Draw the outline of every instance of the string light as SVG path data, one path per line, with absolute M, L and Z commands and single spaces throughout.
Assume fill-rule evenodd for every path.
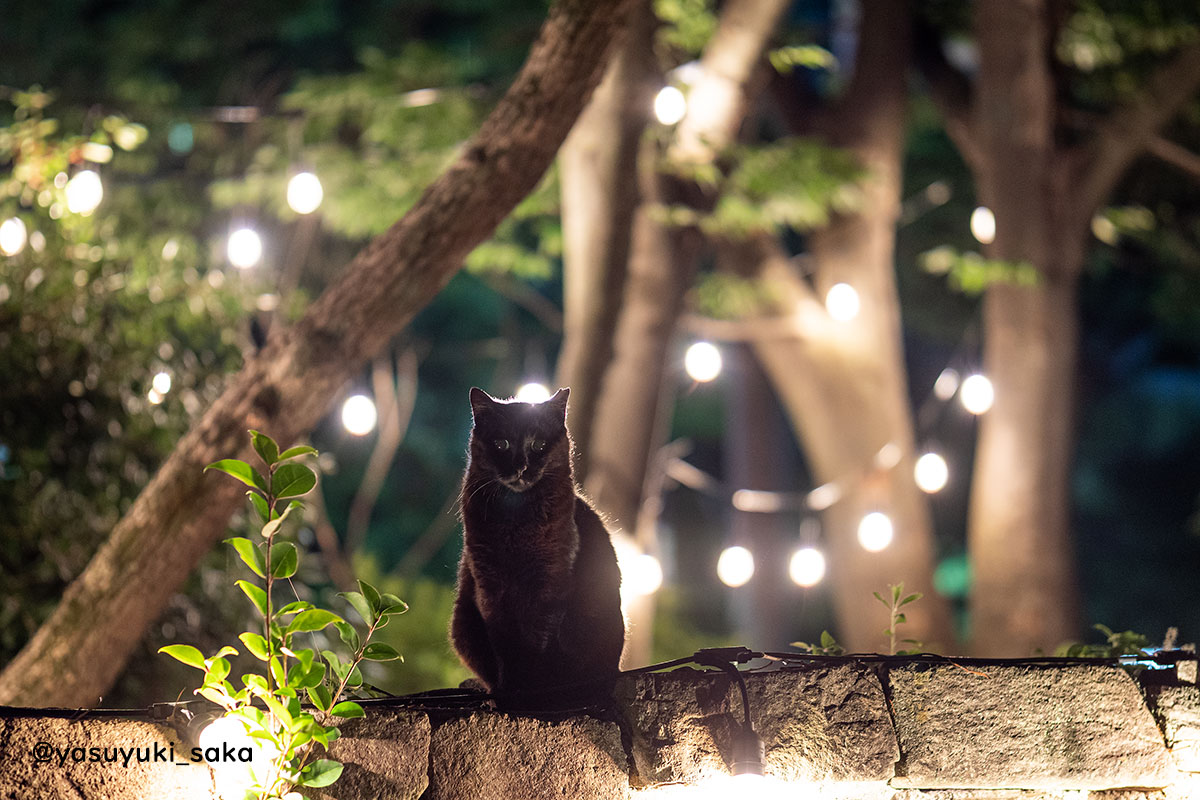
M 859 313 L 861 306 L 860 298 L 856 290 L 847 283 L 835 283 L 828 291 L 825 298 L 825 307 L 832 318 L 840 322 L 847 322 L 853 320 Z
M 793 582 L 802 587 L 812 587 L 821 581 L 826 571 L 826 561 L 820 550 L 810 546 L 799 549 L 792 556 L 789 563 L 789 575 Z
M 656 95 L 654 101 L 654 113 L 659 122 L 665 125 L 673 125 L 679 122 L 686 115 L 687 107 L 686 98 L 682 91 L 673 86 L 665 86 Z
M 973 211 L 970 220 L 970 228 L 973 236 L 982 244 L 989 244 L 994 241 L 996 232 L 996 224 L 993 212 L 988 207 L 980 206 Z
M 341 414 L 342 423 L 346 431 L 356 436 L 364 436 L 374 430 L 377 422 L 377 407 L 371 398 L 361 394 L 357 394 L 347 398 L 342 407 Z
M 685 370 L 692 379 L 698 382 L 709 382 L 713 380 L 720 374 L 723 364 L 722 356 L 718 348 L 710 342 L 700 341 L 692 344 L 685 353 L 684 364 Z
M 528 382 L 521 386 L 516 393 L 515 399 L 521 402 L 532 403 L 540 403 L 544 402 L 550 398 L 551 394 L 548 388 L 543 384 L 536 382 Z
M 238 269 L 248 269 L 258 264 L 261 259 L 263 251 L 262 239 L 254 229 L 244 227 L 233 231 L 228 238 L 227 247 L 227 255 L 231 264 Z
M 320 206 L 323 199 L 323 187 L 318 177 L 310 172 L 299 172 L 288 181 L 286 197 L 289 207 L 298 214 L 305 215 L 312 213 Z
M 103 186 L 99 173 L 86 169 L 79 172 L 67 182 L 65 189 L 67 202 L 67 208 L 70 212 L 86 216 L 94 212 L 103 199 Z
M 857 535 L 860 545 L 869 552 L 879 552 L 887 548 L 894 536 L 893 524 L 890 518 L 882 512 L 876 511 L 865 515 L 858 525 Z
M 726 585 L 732 588 L 736 588 L 745 585 L 753 576 L 755 569 L 753 554 L 747 548 L 740 546 L 731 546 L 722 551 L 719 557 L 717 565 L 717 573 L 720 580 Z
M 938 492 L 945 487 L 948 481 L 949 474 L 947 462 L 940 454 L 931 451 L 925 453 L 917 459 L 914 469 L 914 476 L 917 486 L 923 491 L 930 494 Z
M 15 256 L 23 250 L 27 241 L 27 230 L 23 221 L 15 216 L 0 223 L 0 252 L 7 256 Z
M 984 375 L 976 373 L 969 376 L 963 381 L 959 392 L 960 402 L 967 411 L 975 415 L 981 415 L 987 412 L 992 407 L 994 400 L 994 388 L 990 380 Z

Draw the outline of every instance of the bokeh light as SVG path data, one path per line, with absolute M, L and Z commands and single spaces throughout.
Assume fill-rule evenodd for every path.
M 99 174 L 92 170 L 82 170 L 68 181 L 65 189 L 67 201 L 67 208 L 70 212 L 86 216 L 94 212 L 103 199 L 103 185 Z
M 318 177 L 310 172 L 299 172 L 288 181 L 286 197 L 289 207 L 298 214 L 306 215 L 312 213 L 320 206 L 323 199 L 323 187 Z
M 23 250 L 27 241 L 27 229 L 23 221 L 16 217 L 12 217 L 0 224 L 0 252 L 7 256 L 15 256 Z
M 894 533 L 893 523 L 889 516 L 876 510 L 865 515 L 858 526 L 857 536 L 861 546 L 869 552 L 879 552 L 887 548 L 893 539 Z
M 514 398 L 520 402 L 533 403 L 540 403 L 544 402 L 550 398 L 551 394 L 548 388 L 544 384 L 537 382 L 527 382 L 519 388 Z
M 753 576 L 755 569 L 753 554 L 747 548 L 740 546 L 731 546 L 722 551 L 719 557 L 717 565 L 717 573 L 720 580 L 726 585 L 733 588 L 745 585 Z
M 846 283 L 836 283 L 828 291 L 825 298 L 825 306 L 830 316 L 840 322 L 847 322 L 852 320 L 859 314 L 861 303 L 858 293 L 853 287 Z
M 673 125 L 679 122 L 686 115 L 687 107 L 687 100 L 682 91 L 673 86 L 665 86 L 657 94 L 654 100 L 654 112 L 657 119 L 664 125 Z
M 802 587 L 812 587 L 821 581 L 826 571 L 826 564 L 824 556 L 821 551 L 813 547 L 805 547 L 796 551 L 792 556 L 789 563 L 789 576 L 793 582 Z
M 698 382 L 709 382 L 715 379 L 721 372 L 723 363 L 720 351 L 716 346 L 706 341 L 700 341 L 692 344 L 685 353 L 684 364 L 685 370 L 692 379 Z
M 969 412 L 976 415 L 981 415 L 987 412 L 992 407 L 994 400 L 994 389 L 990 380 L 984 375 L 976 373 L 967 377 L 962 383 L 959 394 L 961 404 Z
M 994 214 L 988 207 L 979 206 L 973 212 L 970 219 L 970 228 L 973 236 L 982 244 L 989 244 L 994 241 L 996 232 L 996 224 Z
M 914 477 L 918 488 L 927 493 L 936 493 L 946 486 L 949 476 L 948 465 L 944 458 L 938 453 L 930 451 L 925 453 L 918 458 L 914 467 Z
M 377 422 L 377 412 L 376 405 L 370 397 L 359 393 L 348 398 L 343 404 L 341 412 L 342 423 L 346 431 L 356 436 L 363 436 L 374 430 Z
M 228 259 L 233 266 L 242 269 L 248 269 L 258 264 L 262 257 L 263 247 L 261 238 L 257 232 L 250 228 L 244 227 L 233 231 L 228 238 L 227 249 Z

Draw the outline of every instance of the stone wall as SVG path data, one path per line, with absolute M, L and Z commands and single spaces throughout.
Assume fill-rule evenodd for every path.
M 767 784 L 753 791 L 753 797 L 885 798 L 894 800 L 1038 800 L 1045 797 L 1109 800 L 1200 798 L 1200 689 L 1170 669 L 1131 674 L 1122 668 L 1096 665 L 1056 666 L 848 662 L 746 674 L 754 725 L 764 742 Z M 625 676 L 618 686 L 616 712 L 609 718 L 536 719 L 484 711 L 421 711 L 371 706 L 367 718 L 346 723 L 332 754 L 347 765 L 342 779 L 325 791 L 331 799 L 479 800 L 521 798 L 699 798 L 726 777 L 732 737 L 741 715 L 741 699 L 731 677 L 680 668 L 672 672 Z M 0 709 L 0 800 L 43 798 L 176 798 L 209 800 L 217 790 L 209 767 L 189 761 L 190 733 L 147 719 L 101 719 Z M 145 762 L 136 753 L 127 765 L 103 762 L 105 748 L 144 748 Z M 91 748 L 99 748 L 101 759 L 89 760 Z M 175 760 L 154 759 L 170 751 Z

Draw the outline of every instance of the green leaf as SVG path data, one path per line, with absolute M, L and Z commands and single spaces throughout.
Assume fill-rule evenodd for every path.
M 238 651 L 231 646 L 226 645 L 219 649 L 211 658 L 220 658 L 229 655 L 237 655 Z
M 357 582 L 361 592 L 370 605 L 375 615 L 378 615 L 380 608 L 380 594 L 372 585 L 359 579 Z M 368 623 L 373 622 L 372 618 Z
M 249 430 L 251 436 L 254 449 L 268 466 L 275 464 L 279 458 L 279 453 L 278 446 L 272 438 L 256 430 Z
M 157 652 L 166 654 L 187 665 L 202 670 L 206 670 L 205 660 L 201 652 L 193 646 L 180 644 L 175 644 L 162 647 Z
M 304 495 L 316 486 L 316 475 L 312 470 L 301 464 L 290 463 L 281 465 L 272 476 L 271 483 L 272 494 L 277 499 Z
M 289 578 L 296 573 L 298 565 L 298 554 L 295 545 L 290 542 L 278 542 L 273 545 L 271 553 L 271 573 L 274 578 Z
M 293 619 L 286 629 L 286 633 L 306 632 L 320 630 L 331 624 L 343 621 L 338 615 L 324 609 L 312 608 L 301 612 Z
M 261 530 L 261 536 L 265 539 L 271 538 L 275 535 L 294 509 L 304 508 L 292 502 L 285 510 L 282 515 L 277 514 L 269 521 L 264 524 Z
M 821 646 L 826 649 L 830 649 L 836 646 L 836 642 L 834 638 L 827 630 L 823 630 L 820 639 Z
M 361 593 L 351 591 L 349 592 L 338 592 L 339 596 L 344 597 L 368 626 L 374 623 L 374 614 L 370 603 Z
M 236 583 L 253 603 L 261 615 L 265 617 L 267 614 L 267 600 L 265 591 L 261 588 L 245 580 L 238 580 Z
M 363 657 L 369 660 L 376 661 L 387 661 L 401 659 L 401 654 L 389 645 L 379 642 L 372 642 L 367 644 L 363 651 Z
M 923 598 L 923 594 L 919 592 L 910 595 L 903 599 L 900 603 L 901 606 L 914 602 Z
M 268 659 L 268 648 L 266 640 L 259 634 L 252 632 L 244 632 L 238 637 L 252 654 L 260 660 L 265 661 Z
M 323 683 L 316 686 L 308 688 L 307 693 L 314 706 L 323 711 L 327 711 L 332 703 L 332 697 L 330 691 Z
M 381 613 L 386 614 L 397 614 L 406 612 L 409 608 L 408 604 L 395 595 L 386 593 L 380 596 Z
M 298 613 L 298 612 L 314 608 L 313 604 L 306 601 L 299 600 L 289 603 L 277 612 L 277 615 L 282 615 Z
M 230 663 L 224 658 L 214 658 L 209 660 L 207 670 L 206 681 L 221 682 L 228 676 L 231 669 Z
M 289 672 L 289 684 L 296 689 L 312 689 L 322 684 L 326 670 L 325 664 L 319 662 L 306 666 L 302 664 L 296 664 Z
M 877 600 L 885 605 L 889 605 L 880 594 L 878 591 L 872 593 Z
M 246 492 L 261 521 L 266 524 L 270 517 L 270 510 L 267 502 L 264 496 L 255 491 L 251 490 Z
M 242 537 L 235 537 L 224 541 L 233 546 L 243 561 L 256 574 L 261 577 L 266 577 L 265 565 L 262 553 L 249 539 Z
M 279 454 L 277 461 L 283 461 L 300 456 L 309 454 L 316 455 L 319 451 L 309 446 L 302 445 L 290 448 Z
M 338 631 L 341 639 L 351 651 L 355 652 L 359 649 L 360 641 L 358 634 L 354 627 L 346 621 L 338 621 L 333 624 Z
M 330 785 L 339 778 L 343 770 L 343 764 L 327 759 L 320 759 L 305 767 L 300 776 L 299 785 L 318 788 Z
M 212 469 L 227 473 L 247 485 L 264 493 L 268 493 L 268 484 L 261 474 L 248 463 L 235 459 L 224 459 L 205 466 L 205 471 Z
M 195 691 L 205 698 L 219 705 L 224 706 L 228 699 L 226 695 L 220 690 L 210 687 L 203 687 Z
M 362 707 L 358 703 L 351 701 L 344 701 L 334 706 L 330 711 L 331 714 L 342 717 L 346 719 L 365 717 L 365 712 Z

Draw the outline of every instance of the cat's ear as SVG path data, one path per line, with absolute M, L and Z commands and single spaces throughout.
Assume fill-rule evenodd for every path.
M 562 417 L 565 420 L 570 389 L 565 387 L 559 389 L 556 393 L 545 402 L 549 406 L 556 409 Z
M 470 399 L 473 415 L 476 416 L 482 411 L 490 409 L 496 405 L 496 401 L 486 392 L 476 387 L 470 388 Z

